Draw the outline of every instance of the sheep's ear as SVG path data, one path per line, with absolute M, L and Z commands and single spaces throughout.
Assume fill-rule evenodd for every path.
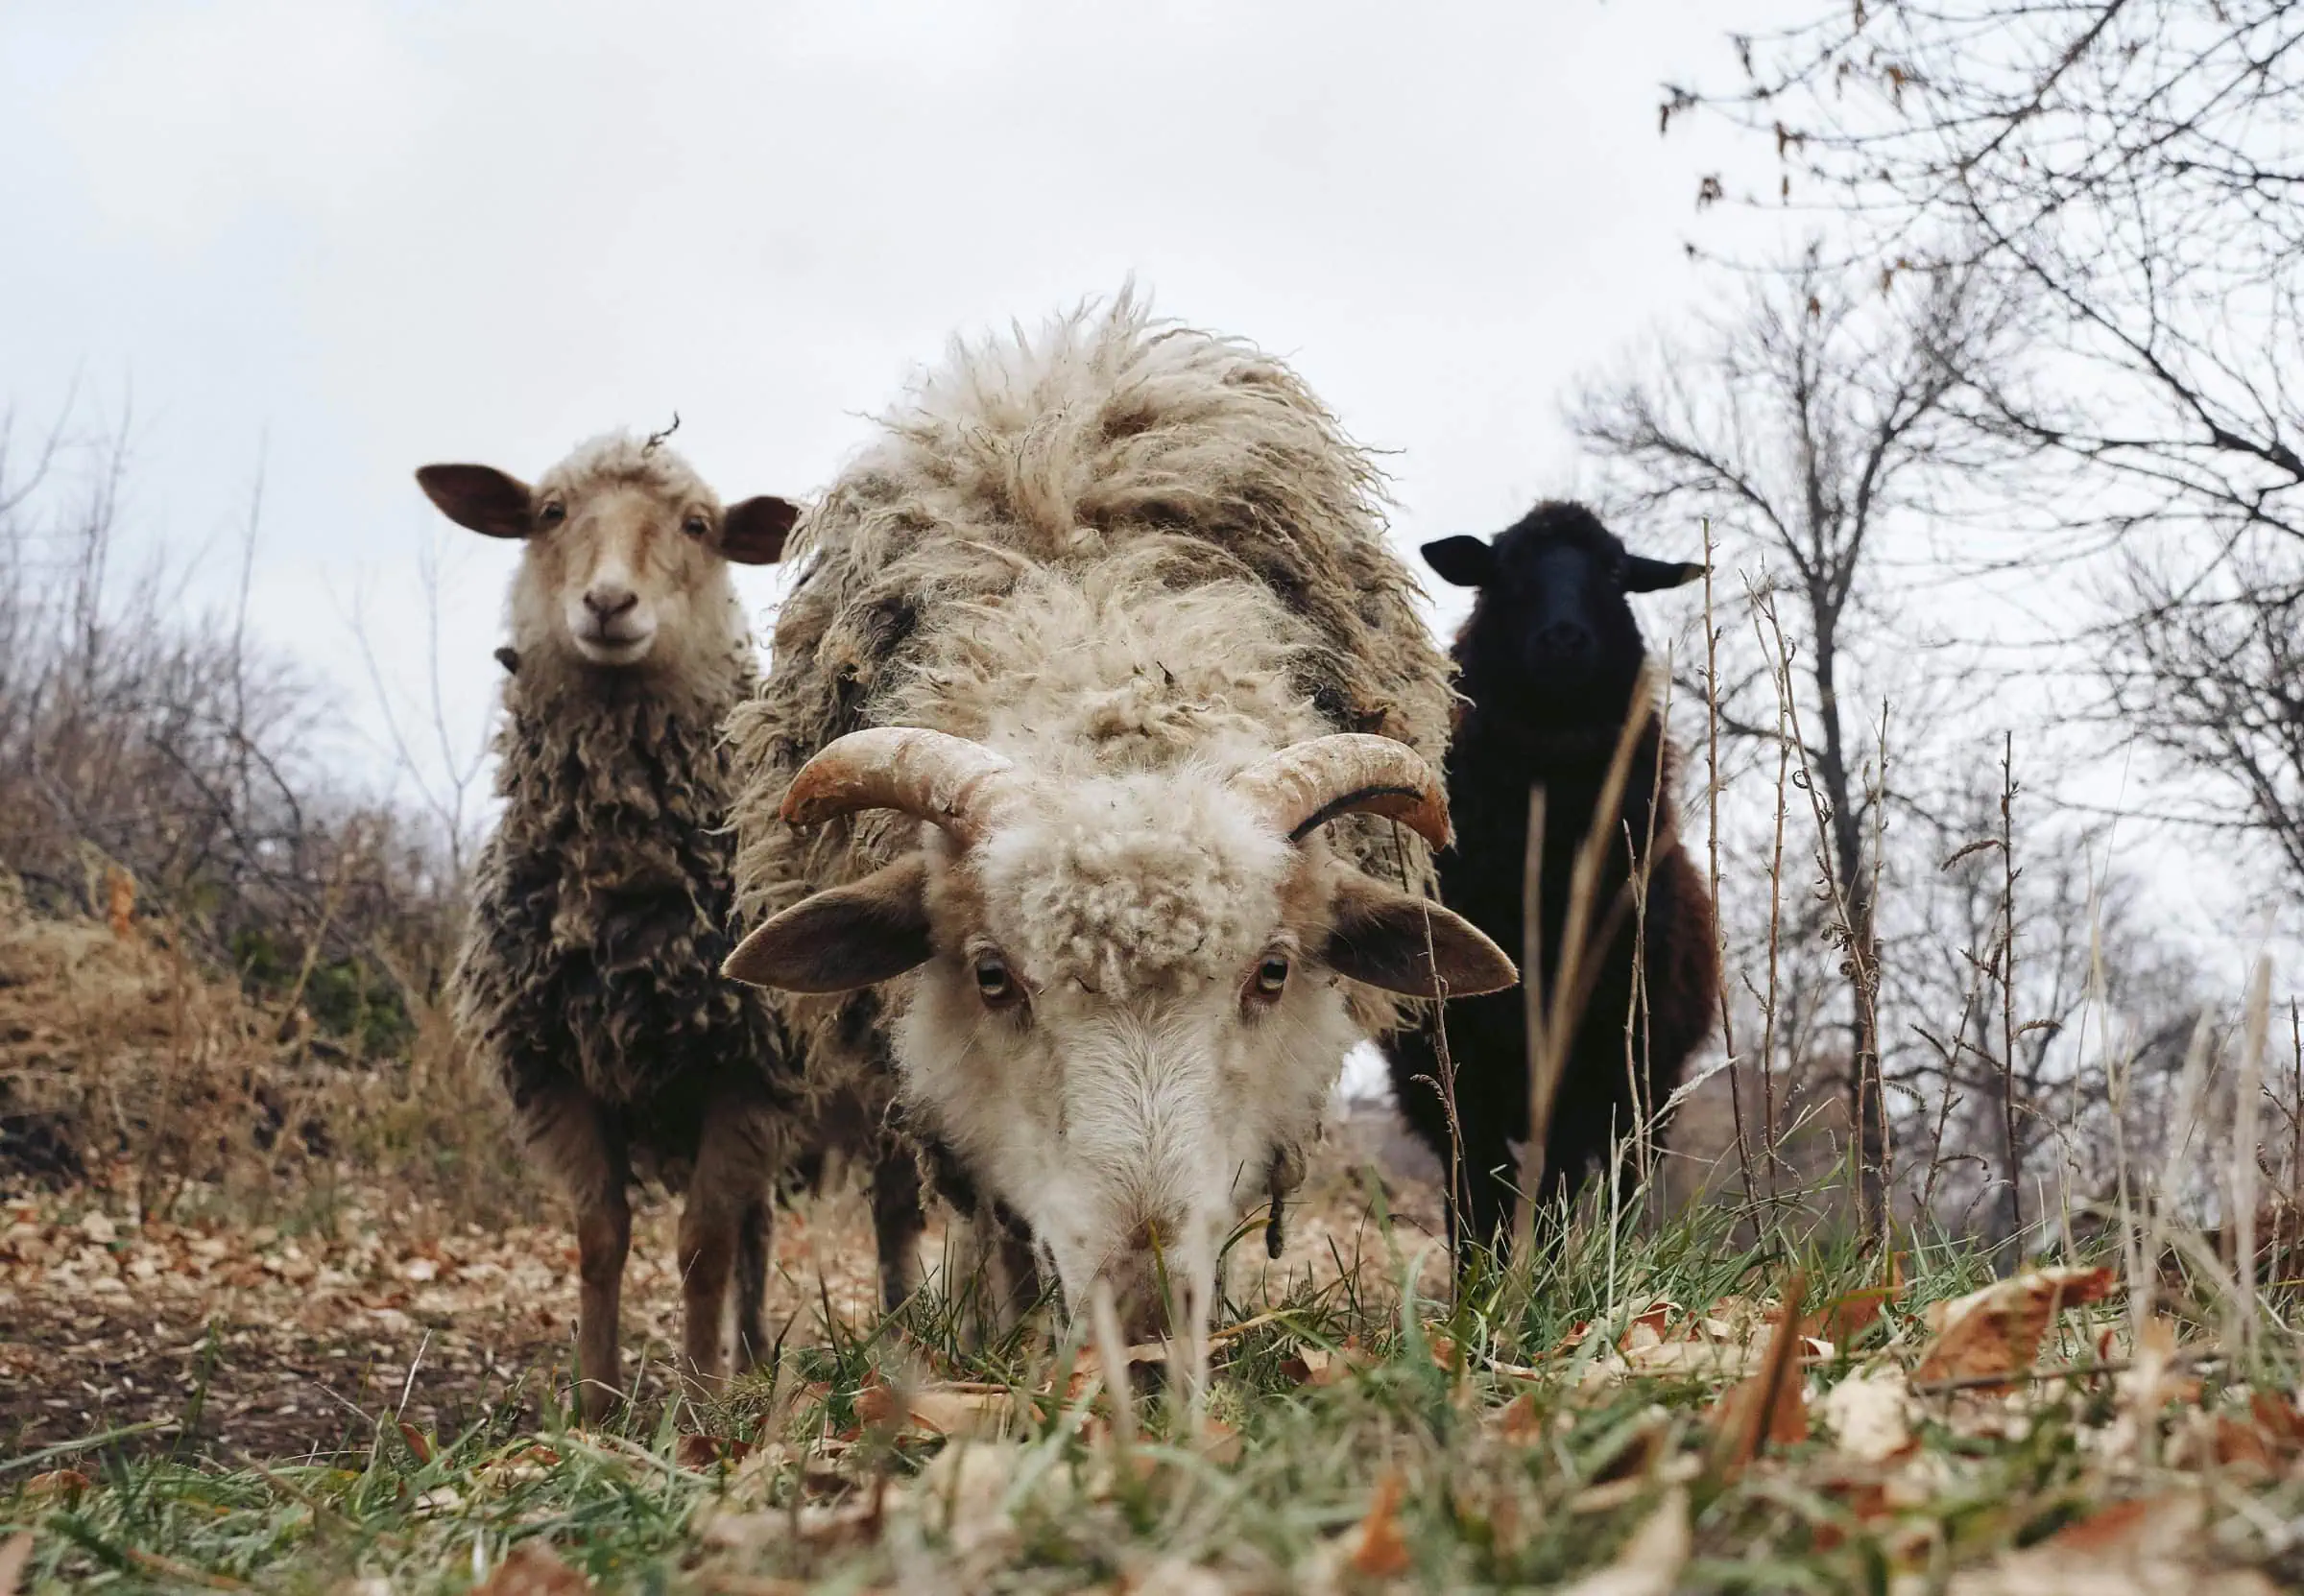
M 1322 955 L 1324 964 L 1355 981 L 1414 997 L 1467 996 L 1506 989 L 1520 978 L 1514 964 L 1484 933 L 1435 901 L 1384 887 L 1354 869 L 1333 898 L 1332 926 Z
M 774 564 L 780 557 L 786 537 L 799 515 L 799 508 L 781 497 L 764 495 L 746 499 L 724 511 L 721 546 L 722 555 L 732 561 L 754 565 Z
M 1444 580 L 1454 585 L 1477 588 L 1483 586 L 1493 576 L 1495 565 L 1494 548 L 1481 537 L 1460 535 L 1422 544 L 1421 553 L 1428 565 Z
M 916 851 L 850 885 L 819 893 L 770 918 L 743 940 L 721 966 L 724 976 L 752 986 L 805 993 L 836 993 L 866 987 L 900 975 L 925 962 L 931 954 L 925 901 L 925 861 Z
M 436 507 L 459 525 L 487 536 L 509 538 L 525 538 L 533 529 L 532 489 L 519 480 L 492 467 L 470 465 L 433 465 L 420 468 L 415 475 L 420 487 Z
M 1708 567 L 1701 563 L 1661 561 L 1641 557 L 1629 557 L 1623 585 L 1626 593 L 1644 593 L 1671 588 L 1700 580 L 1707 574 Z

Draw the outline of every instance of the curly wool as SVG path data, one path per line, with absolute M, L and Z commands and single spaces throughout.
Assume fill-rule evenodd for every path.
M 506 807 L 476 866 L 470 921 L 450 986 L 459 1029 L 523 1115 L 546 1086 L 571 1076 L 598 1100 L 618 1107 L 640 1165 L 674 1180 L 694 1153 L 707 1087 L 734 1069 L 779 1070 L 772 1019 L 755 994 L 717 974 L 732 942 L 733 839 L 725 823 L 736 781 L 721 721 L 757 684 L 739 613 L 731 605 L 724 618 L 712 615 L 677 670 L 615 672 L 572 664 L 516 631 L 518 663 L 504 688 L 505 721 L 496 737 L 496 789 Z M 704 493 L 678 456 L 614 438 L 590 442 L 542 480 L 549 486 L 641 479 L 694 499 Z
M 1196 761 L 1225 771 L 1285 743 L 1333 730 L 1380 731 L 1439 765 L 1449 733 L 1451 663 L 1432 644 L 1414 607 L 1415 579 L 1385 544 L 1376 468 L 1291 369 L 1242 343 L 1160 322 L 1124 292 L 1106 311 L 1080 310 L 1038 335 L 952 349 L 947 368 L 924 380 L 797 530 L 787 555 L 804 569 L 779 618 L 768 679 L 729 723 L 745 776 L 736 803 L 738 910 L 748 922 L 876 869 L 916 839 L 917 822 L 886 814 L 860 815 L 802 832 L 777 818 L 783 793 L 802 764 L 833 739 L 870 725 L 920 725 L 1031 749 L 1035 770 L 1083 774 Z M 887 1049 L 871 994 L 829 999 L 777 992 L 770 1001 L 806 1048 L 813 1089 L 874 1074 Z M 1362 869 L 1430 893 L 1434 880 L 1425 845 L 1387 822 L 1354 816 L 1335 830 Z M 1372 1032 L 1400 1022 L 1393 1001 L 1361 989 L 1355 1006 Z

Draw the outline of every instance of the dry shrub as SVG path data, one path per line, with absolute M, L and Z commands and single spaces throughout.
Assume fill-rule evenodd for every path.
M 462 1216 L 499 1218 L 533 1211 L 537 1196 L 524 1171 L 513 1163 L 486 1090 L 464 1066 L 444 1013 L 417 1002 L 414 1041 L 403 1058 L 348 1068 L 317 1039 L 304 1010 L 258 1005 L 231 979 L 204 966 L 170 922 L 156 917 L 50 917 L 30 913 L 15 878 L 0 872 L 0 1179 L 93 1180 L 122 1190 L 146 1216 L 165 1215 L 190 1195 L 228 1201 L 235 1212 L 267 1216 L 351 1179 L 396 1186 Z

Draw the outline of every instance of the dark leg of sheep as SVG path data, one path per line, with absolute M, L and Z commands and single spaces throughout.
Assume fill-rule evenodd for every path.
M 708 1108 L 694 1171 L 684 1206 L 678 1236 L 678 1258 L 683 1283 L 684 1371 L 699 1394 L 715 1394 L 727 1376 L 726 1311 L 749 1211 L 760 1212 L 762 1255 L 767 1248 L 765 1205 L 775 1169 L 776 1116 L 763 1099 L 751 1090 L 733 1090 L 716 1095 Z
M 574 1205 L 579 1257 L 580 1290 L 577 1346 L 579 1409 L 586 1422 L 597 1422 L 622 1394 L 618 1363 L 618 1326 L 621 1284 L 630 1243 L 629 1163 L 621 1136 L 608 1112 L 580 1088 L 570 1084 L 523 1107 L 530 1128 L 530 1143 L 561 1179 Z
M 769 1346 L 763 1324 L 765 1292 L 771 1235 L 771 1204 L 764 1197 L 747 1206 L 740 1221 L 735 1275 L 736 1368 L 739 1372 L 751 1370 L 766 1356 Z
M 919 1162 L 911 1150 L 886 1137 L 876 1150 L 871 1183 L 876 1240 L 884 1312 L 895 1313 L 910 1299 L 919 1285 L 918 1243 L 924 1227 Z

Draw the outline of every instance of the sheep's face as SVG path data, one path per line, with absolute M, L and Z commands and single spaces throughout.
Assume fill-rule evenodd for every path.
M 1320 963 L 1334 864 L 1253 824 L 1208 783 L 1136 780 L 1088 781 L 988 839 L 977 855 L 942 864 L 926 895 L 933 956 L 921 969 L 895 1040 L 906 1093 L 998 1197 L 1030 1224 L 1072 1305 L 1085 1305 L 1097 1279 L 1110 1282 L 1131 1339 L 1155 1329 L 1166 1284 L 1180 1302 L 1211 1303 L 1218 1251 L 1230 1227 L 1266 1190 L 1277 1149 L 1309 1134 L 1344 1055 L 1357 1038 L 1336 974 Z
M 679 653 L 676 642 L 708 631 L 706 646 L 716 646 L 734 605 L 725 561 L 772 562 L 797 512 L 780 498 L 756 498 L 726 509 L 678 458 L 659 447 L 613 440 L 588 446 L 546 474 L 535 488 L 487 466 L 428 465 L 417 474 L 428 496 L 455 521 L 490 536 L 521 538 L 527 547 L 510 604 L 516 647 L 523 659 L 535 652 L 564 655 L 594 667 L 628 668 Z
M 931 829 L 921 852 L 852 887 L 817 895 L 763 925 L 729 963 L 730 973 L 765 985 L 837 990 L 918 966 L 893 1035 L 904 1095 L 985 1189 L 1027 1222 L 1075 1312 L 1108 1283 L 1132 1339 L 1158 1328 L 1164 1307 L 1202 1314 L 1213 1306 L 1219 1251 L 1230 1228 L 1268 1192 L 1281 1152 L 1309 1137 L 1346 1053 L 1362 1036 L 1347 1008 L 1347 976 L 1428 996 L 1434 962 L 1452 991 L 1508 986 L 1512 966 L 1477 931 L 1436 905 L 1380 886 L 1334 858 L 1316 830 L 1299 842 L 1214 773 L 1187 769 L 1033 785 L 1003 804 L 982 834 L 961 845 Z
M 1596 704 L 1612 713 L 1629 697 L 1646 650 L 1626 595 L 1678 585 L 1702 577 L 1704 566 L 1637 558 L 1587 510 L 1573 504 L 1544 504 L 1491 542 L 1460 536 L 1424 545 L 1427 563 L 1451 584 L 1477 588 L 1481 595 L 1463 636 L 1467 666 L 1490 694 L 1513 701 L 1505 706 L 1544 716 L 1547 711 L 1584 713 Z
M 683 635 L 696 603 L 717 604 L 725 593 L 724 566 L 710 547 L 718 507 L 703 499 L 672 500 L 635 483 L 609 484 L 578 493 L 546 479 L 537 494 L 538 536 L 531 536 L 515 599 L 516 631 L 533 634 L 558 631 L 569 648 L 594 666 L 635 666 L 647 658 L 660 634 Z

